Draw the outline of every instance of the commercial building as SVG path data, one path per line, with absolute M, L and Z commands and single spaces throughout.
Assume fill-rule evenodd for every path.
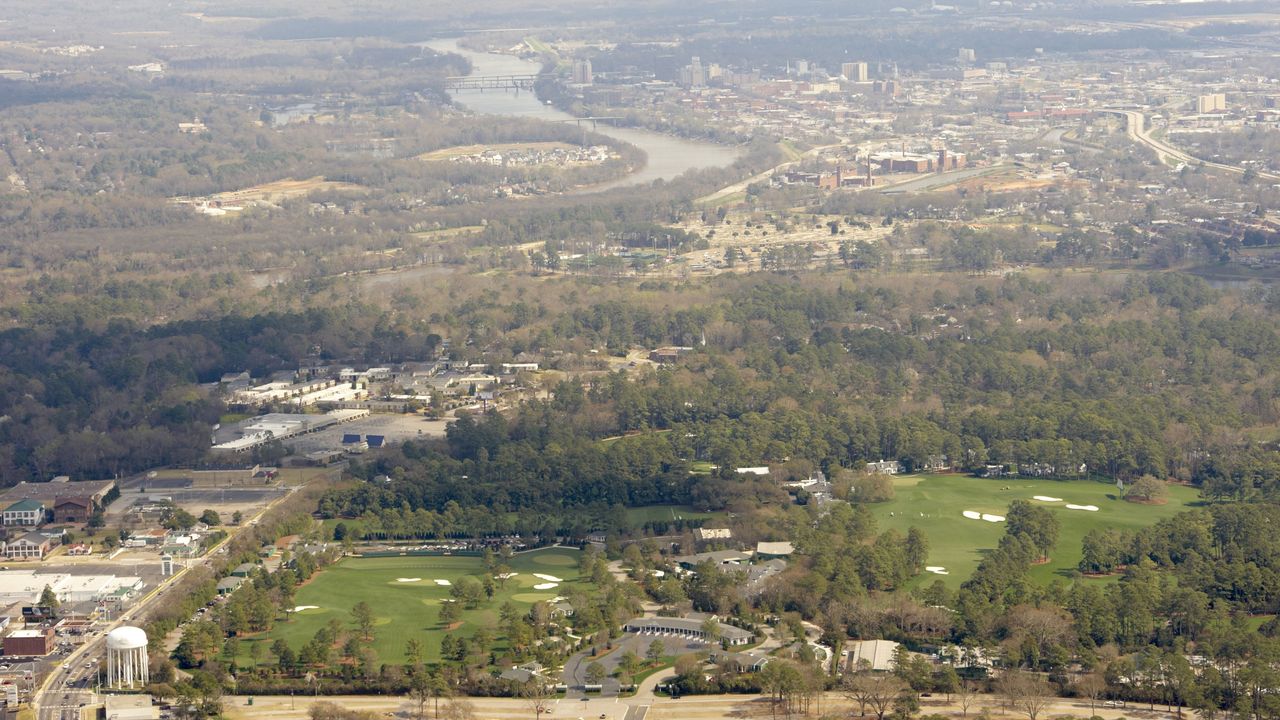
M 580 85 L 589 85 L 593 84 L 593 73 L 591 60 L 582 59 L 574 61 L 572 69 L 571 78 L 572 83 Z
M 30 532 L 6 543 L 4 550 L 5 557 L 12 559 L 42 559 L 53 547 L 52 539 L 38 532 Z
M 35 527 L 43 524 L 48 516 L 48 510 L 43 502 L 29 498 L 20 500 L 6 507 L 3 512 L 3 525 L 8 526 L 24 526 Z
M 104 701 L 105 720 L 158 720 L 160 716 L 160 708 L 153 704 L 150 695 L 108 695 Z
M 9 570 L 0 572 L 0 605 L 33 605 L 37 602 L 45 587 L 49 587 L 61 603 L 97 602 L 123 591 L 129 594 L 135 593 L 144 586 L 142 579 L 136 576 L 119 577 L 112 575 L 74 575 L 63 573 L 44 573 L 34 570 Z
M 54 631 L 50 626 L 48 628 L 40 628 L 16 630 L 3 639 L 3 655 L 8 656 L 46 656 L 54 649 Z
M 45 507 L 46 516 L 51 511 L 54 522 L 84 523 L 92 513 L 105 507 L 107 498 L 116 487 L 115 480 L 91 481 L 71 481 L 67 476 L 60 476 L 48 482 L 36 483 L 23 482 L 0 493 L 0 505 L 17 503 L 23 500 L 32 500 L 40 503 Z M 10 524 L 6 518 L 5 525 Z
M 868 82 L 868 63 L 864 62 L 848 62 L 841 65 L 841 74 L 846 81 L 853 82 Z
M 710 638 L 704 627 L 704 620 L 692 618 L 656 617 L 654 618 L 636 618 L 629 621 L 624 625 L 624 631 L 645 635 L 667 635 L 708 642 L 718 639 L 731 646 L 747 644 L 753 640 L 754 634 L 747 630 L 716 621 L 715 626 L 717 638 Z
M 1202 115 L 1207 114 L 1226 112 L 1226 101 L 1225 94 L 1220 93 L 1197 96 L 1197 113 Z

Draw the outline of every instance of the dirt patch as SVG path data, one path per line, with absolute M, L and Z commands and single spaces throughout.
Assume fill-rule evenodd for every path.
M 236 191 L 214 194 L 210 199 L 226 204 L 261 202 L 274 202 L 307 195 L 314 192 L 326 190 L 333 191 L 349 191 L 364 192 L 364 187 L 351 183 L 329 181 L 321 176 L 301 180 L 287 179 L 266 183 Z

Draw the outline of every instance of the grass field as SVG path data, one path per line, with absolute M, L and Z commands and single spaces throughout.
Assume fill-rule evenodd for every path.
M 626 514 L 629 521 L 638 525 L 646 522 L 663 520 L 672 521 L 680 519 L 686 520 L 697 519 L 711 519 L 723 514 L 714 512 L 698 511 L 689 506 L 681 505 L 657 505 L 653 506 L 630 507 L 625 509 Z
M 283 638 L 296 650 L 312 638 L 315 632 L 335 618 L 352 629 L 350 609 L 362 600 L 372 605 L 376 616 L 374 648 L 382 662 L 403 663 L 406 643 L 411 636 L 421 640 L 427 649 L 426 660 L 431 663 L 439 659 L 440 642 L 446 630 L 438 623 L 439 606 L 450 597 L 450 586 L 435 583 L 441 579 L 454 583 L 468 574 L 480 579 L 484 573 L 482 559 L 470 556 L 403 556 L 379 558 L 348 558 L 322 572 L 296 593 L 296 605 L 316 607 L 293 613 L 289 622 L 280 623 L 267 635 L 247 638 L 241 645 L 242 663 L 249 657 L 248 646 L 257 641 L 269 646 L 277 638 Z M 497 628 L 500 607 L 508 600 L 525 612 L 536 601 L 551 600 L 578 583 L 578 551 L 564 548 L 548 548 L 515 555 L 510 565 L 516 575 L 498 587 L 492 600 L 475 609 L 463 611 L 461 624 L 452 630 L 456 635 L 471 636 L 481 627 Z M 562 579 L 556 588 L 537 590 L 534 586 L 548 581 L 534 577 L 534 572 Z M 262 658 L 271 658 L 270 653 L 263 651 Z
M 1005 524 L 965 518 L 961 513 L 966 510 L 1003 516 L 1014 499 L 1023 499 L 1051 508 L 1062 523 L 1058 543 L 1048 563 L 1034 567 L 1030 576 L 1041 583 L 1068 576 L 1080 561 L 1083 536 L 1092 529 L 1108 527 L 1130 529 L 1144 527 L 1176 514 L 1198 498 L 1196 489 L 1170 485 L 1167 505 L 1135 504 L 1118 499 L 1116 486 L 1089 480 L 1063 481 L 1006 478 L 984 479 L 958 475 L 921 475 L 894 477 L 895 500 L 869 506 L 880 530 L 894 528 L 904 533 L 913 525 L 924 531 L 929 540 L 930 551 L 927 565 L 945 567 L 949 575 L 922 574 L 917 582 L 932 583 L 936 578 L 955 588 L 970 576 L 986 551 L 994 548 L 1005 531 Z M 1097 512 L 1065 509 L 1066 504 L 1098 506 Z M 1041 502 L 1032 499 L 1036 495 L 1061 498 L 1062 502 Z

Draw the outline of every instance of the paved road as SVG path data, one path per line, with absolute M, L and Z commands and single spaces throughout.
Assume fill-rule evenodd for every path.
M 941 173 L 928 175 L 892 185 L 880 187 L 877 191 L 883 194 L 898 194 L 912 192 L 923 192 L 962 182 L 977 177 L 994 173 L 1013 166 L 1001 164 L 992 166 L 968 168 Z
M 1149 147 L 1161 157 L 1168 157 L 1184 163 L 1218 169 L 1237 174 L 1243 174 L 1245 169 L 1237 166 L 1202 160 L 1161 140 L 1152 137 L 1146 129 L 1146 119 L 1143 113 L 1130 110 L 1103 110 L 1103 112 L 1122 115 L 1126 118 L 1126 130 L 1130 138 Z M 1256 171 L 1258 178 L 1280 182 L 1280 175 L 1264 171 Z

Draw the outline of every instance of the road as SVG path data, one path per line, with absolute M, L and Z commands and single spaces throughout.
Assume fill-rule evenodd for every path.
M 48 674 L 30 699 L 38 720 L 65 720 L 72 717 L 79 718 L 78 711 L 73 714 L 70 710 L 93 701 L 93 682 L 100 660 L 105 657 L 105 638 L 110 631 L 129 623 L 131 619 L 140 617 L 154 606 L 172 586 L 196 566 L 209 566 L 212 559 L 243 531 L 256 525 L 264 514 L 276 504 L 290 496 L 300 486 L 294 486 L 265 506 L 239 526 L 231 529 L 227 537 L 211 548 L 198 563 L 184 567 L 164 582 L 159 584 L 118 618 L 103 628 L 95 630 L 95 635 L 72 653 L 58 666 Z
M 729 695 L 685 696 L 675 700 L 643 694 L 643 690 L 635 696 L 626 698 L 561 699 L 553 702 L 550 713 L 543 716 L 552 720 L 596 720 L 602 717 L 608 720 L 721 720 L 776 717 L 767 699 L 756 695 Z M 386 713 L 409 709 L 410 703 L 406 698 L 382 696 L 342 696 L 322 697 L 256 696 L 251 706 L 246 696 L 226 697 L 225 713 L 228 718 L 244 720 L 305 720 L 313 700 L 333 702 L 347 709 Z M 466 700 L 478 718 L 489 720 L 513 720 L 531 718 L 533 714 L 527 701 L 509 698 L 471 698 Z M 1105 707 L 1100 702 L 1092 714 L 1107 720 L 1170 720 L 1177 715 L 1160 706 L 1153 712 L 1144 705 L 1130 705 L 1124 708 Z M 829 692 L 815 702 L 814 715 L 850 716 L 854 705 L 839 692 Z M 1021 714 L 1003 709 L 1000 698 L 990 695 L 976 697 L 967 710 L 969 717 L 977 716 L 985 709 L 991 717 L 1026 718 Z M 1091 714 L 1088 703 L 1075 700 L 1059 700 L 1052 703 L 1041 713 L 1041 717 L 1060 716 L 1087 717 Z M 958 716 L 962 711 L 957 704 L 936 698 L 921 698 L 921 714 L 943 713 Z
M 1139 111 L 1127 110 L 1103 110 L 1103 112 L 1122 115 L 1126 118 L 1126 131 L 1130 138 L 1154 150 L 1161 159 L 1167 157 L 1180 162 L 1212 168 L 1243 175 L 1245 169 L 1237 166 L 1202 160 L 1161 140 L 1154 138 L 1147 132 L 1145 115 Z M 1256 171 L 1259 178 L 1280 182 L 1280 175 L 1263 171 Z
M 706 196 L 695 200 L 695 205 L 713 205 L 720 200 L 746 190 L 749 185 L 767 180 L 777 173 L 801 162 L 804 158 L 813 157 L 825 150 L 840 146 L 840 144 L 830 144 L 812 148 L 805 152 L 797 159 L 784 162 L 778 165 L 739 182 L 734 183 Z
M 896 194 L 928 191 L 955 184 L 974 178 L 999 172 L 1012 167 L 1011 165 L 995 165 L 984 167 L 974 167 L 923 176 L 899 183 L 878 188 L 877 192 L 884 194 Z

